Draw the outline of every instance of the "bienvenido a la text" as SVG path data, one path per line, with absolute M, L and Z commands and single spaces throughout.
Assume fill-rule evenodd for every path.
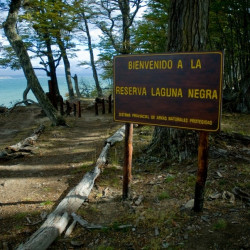
M 217 89 L 205 88 L 188 88 L 188 89 L 168 87 L 147 87 L 142 84 L 129 84 L 123 83 L 115 87 L 115 95 L 136 96 L 144 96 L 163 97 L 184 98 L 182 97 L 201 99 L 207 99 L 216 100 L 220 97 Z M 129 71 L 135 71 L 139 72 L 141 70 L 176 70 L 182 70 L 186 64 L 191 73 L 191 71 L 202 70 L 203 66 L 201 59 L 197 59 L 191 59 L 185 63 L 180 59 L 174 61 L 172 60 L 142 60 L 128 61 L 127 67 Z M 166 82 L 166 86 L 168 85 Z

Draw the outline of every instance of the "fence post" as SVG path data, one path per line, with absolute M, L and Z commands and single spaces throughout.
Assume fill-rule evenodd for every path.
M 77 104 L 73 103 L 73 109 L 74 115 L 76 118 L 76 105 Z
M 95 103 L 95 114 L 98 115 L 98 105 L 96 100 Z
M 64 99 L 60 98 L 60 113 L 63 117 L 64 113 L 64 108 L 63 106 L 64 102 L 63 104 L 63 100 Z
M 66 115 L 69 116 L 71 111 L 70 103 L 67 101 L 66 102 Z
M 78 118 L 82 117 L 81 116 L 81 102 L 79 100 L 77 104 L 78 108 L 77 107 L 78 111 Z
M 109 98 L 109 108 L 108 112 L 111 113 L 112 113 L 112 96 L 110 93 Z
M 105 114 L 105 101 L 103 97 L 102 102 L 102 114 Z

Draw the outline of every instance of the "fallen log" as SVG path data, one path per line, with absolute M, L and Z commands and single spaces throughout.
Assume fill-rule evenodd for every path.
M 39 137 L 43 131 L 44 131 L 45 127 L 44 125 L 40 125 L 33 133 L 32 135 L 19 142 L 16 144 L 6 147 L 4 150 L 0 151 L 0 159 L 5 159 L 13 157 L 18 157 L 21 156 L 16 154 L 16 153 L 21 152 L 32 152 L 32 147 Z
M 10 146 L 5 149 L 10 150 L 16 152 L 20 151 L 25 150 L 25 147 L 33 145 L 36 140 L 37 142 L 37 140 L 41 134 L 44 130 L 45 126 L 44 125 L 40 125 L 39 128 L 36 129 L 32 135 L 19 142 L 16 144 Z
M 110 147 L 112 143 L 106 143 L 97 161 L 96 165 L 92 171 L 86 173 L 83 178 L 77 186 L 73 188 L 59 204 L 55 210 L 47 217 L 47 219 L 39 229 L 30 237 L 28 241 L 21 245 L 16 249 L 21 250 L 40 250 L 47 249 L 50 245 L 66 228 L 70 220 L 69 215 L 77 211 L 82 204 L 88 197 L 94 185 L 96 178 L 100 175 L 101 169 L 107 162 L 107 154 Z M 114 145 L 114 141 L 112 140 L 112 141 Z
M 74 220 L 74 222 L 78 222 L 82 227 L 89 230 L 102 229 L 108 229 L 108 226 L 97 225 L 95 224 L 89 223 L 85 220 L 81 218 L 81 217 L 74 213 L 71 214 Z M 118 229 L 124 229 L 132 227 L 131 223 L 126 225 L 121 225 L 115 227 Z
M 81 226 L 87 229 L 107 229 L 107 227 L 106 226 L 98 225 L 90 223 L 89 223 L 85 220 L 81 218 L 81 217 L 74 213 L 71 214 L 74 220 L 74 221 L 78 222 Z
M 111 147 L 112 146 L 117 142 L 122 141 L 125 135 L 125 126 L 122 126 L 113 136 L 109 137 L 106 141 L 106 143 L 110 143 Z

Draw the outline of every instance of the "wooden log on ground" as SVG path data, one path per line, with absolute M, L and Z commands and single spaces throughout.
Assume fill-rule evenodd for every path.
M 25 150 L 25 147 L 33 145 L 36 140 L 37 142 L 37 140 L 41 134 L 44 130 L 44 125 L 40 125 L 39 128 L 36 129 L 32 135 L 19 142 L 16 144 L 10 146 L 5 149 L 10 150 L 16 152 L 20 151 Z
M 4 150 L 0 151 L 0 159 L 7 159 L 13 157 L 11 156 L 15 157 L 18 155 L 15 153 L 20 152 L 31 152 L 32 150 L 32 146 L 39 137 L 44 130 L 45 126 L 44 125 L 40 125 L 33 133 L 32 135 L 19 142 L 16 144 L 6 147 Z
M 112 146 L 117 142 L 118 142 L 122 141 L 125 135 L 125 125 L 121 127 L 113 136 L 109 137 L 106 141 L 106 143 L 110 143 L 111 147 Z
M 47 217 L 47 219 L 39 229 L 32 235 L 28 241 L 18 247 L 18 250 L 40 250 L 47 249 L 54 240 L 65 230 L 70 219 L 68 215 L 77 211 L 82 204 L 88 197 L 94 185 L 95 180 L 99 176 L 101 171 L 100 169 L 106 164 L 108 151 L 112 143 L 106 143 L 97 161 L 95 168 L 91 171 L 86 173 L 83 178 L 78 185 L 71 190 L 67 195 L 59 204 L 55 210 Z M 113 145 L 115 143 L 113 139 L 112 141 Z M 119 129 L 115 134 L 120 130 Z

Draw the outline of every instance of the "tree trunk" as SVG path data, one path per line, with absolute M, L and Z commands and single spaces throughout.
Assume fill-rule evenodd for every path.
M 122 50 L 122 54 L 127 54 L 131 53 L 130 38 L 130 28 L 129 30 L 130 24 L 130 1 L 128 0 L 118 0 L 119 7 L 122 14 L 123 32 L 123 39 Z
M 78 78 L 76 74 L 72 77 L 74 81 L 76 94 L 78 98 L 81 98 L 81 94 L 79 90 Z
M 7 19 L 3 24 L 5 34 L 19 59 L 21 65 L 29 86 L 46 114 L 54 125 L 61 125 L 66 123 L 62 118 L 57 115 L 56 111 L 46 96 L 42 88 L 41 87 L 37 77 L 32 66 L 29 56 L 26 49 L 25 45 L 18 34 L 17 35 L 16 26 L 18 15 L 19 10 L 21 6 L 21 0 L 15 0 L 17 1 L 12 0 L 10 3 L 10 7 Z
M 91 38 L 88 25 L 87 19 L 85 15 L 84 10 L 82 14 L 84 20 L 85 28 L 87 36 L 88 42 L 88 47 L 90 56 L 90 60 L 93 74 L 93 78 L 94 78 L 97 91 L 98 95 L 98 97 L 102 97 L 103 95 L 102 90 L 100 86 L 100 85 L 96 68 L 94 58 L 93 50 L 91 40 Z
M 172 0 L 170 4 L 168 40 L 167 51 L 175 52 L 190 51 L 199 51 L 205 49 L 207 33 L 209 0 L 200 1 L 198 0 Z M 152 142 L 149 148 L 149 152 L 157 153 L 165 157 L 169 160 L 175 160 L 182 161 L 189 158 L 193 155 L 197 154 L 198 141 L 196 132 L 192 131 L 178 129 L 168 128 L 156 127 L 154 131 Z
M 58 38 L 57 41 L 57 43 L 60 49 L 63 59 L 65 71 L 66 79 L 68 87 L 69 94 L 69 98 L 72 99 L 74 98 L 74 92 L 72 83 L 71 78 L 70 61 L 69 63 L 68 57 L 66 51 L 66 49 L 62 40 L 60 39 L 62 38 Z
M 26 106 L 30 104 L 28 102 L 27 100 L 27 96 L 30 90 L 31 89 L 29 85 L 27 83 L 27 86 L 23 93 L 23 102 Z
M 57 78 L 56 71 L 56 67 L 55 63 L 51 46 L 51 41 L 49 35 L 50 34 L 45 34 L 44 36 L 45 44 L 46 42 L 47 53 L 49 69 L 50 73 L 49 74 L 57 96 L 60 96 L 60 92 L 59 90 Z

